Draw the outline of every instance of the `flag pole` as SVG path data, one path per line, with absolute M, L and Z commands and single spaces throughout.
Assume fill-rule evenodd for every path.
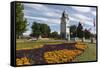
M 93 23 L 94 29 L 93 33 L 94 33 L 91 40 L 91 43 L 93 43 L 93 39 L 95 34 L 95 19 L 93 19 Z
M 95 38 L 95 18 L 94 20 L 94 40 Z

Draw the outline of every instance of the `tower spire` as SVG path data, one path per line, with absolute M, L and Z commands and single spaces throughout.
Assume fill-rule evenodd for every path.
M 62 14 L 62 17 L 66 18 L 66 16 L 65 9 Z

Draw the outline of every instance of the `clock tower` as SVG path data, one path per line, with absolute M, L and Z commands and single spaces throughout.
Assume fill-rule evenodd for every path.
M 65 13 L 65 11 L 63 11 L 61 18 L 60 31 L 61 40 L 62 39 L 68 39 L 68 33 L 69 35 L 68 31 L 69 33 L 68 22 L 69 19 L 68 14 Z

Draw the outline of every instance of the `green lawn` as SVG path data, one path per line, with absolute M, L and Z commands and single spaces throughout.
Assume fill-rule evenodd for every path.
M 52 41 L 48 40 L 44 40 L 32 41 L 25 41 L 27 40 L 24 41 L 20 40 L 21 42 L 16 42 L 16 49 L 28 49 L 29 48 L 30 49 L 35 48 L 39 48 L 46 44 L 61 44 L 63 42 Z M 18 40 L 18 41 L 19 41 L 19 40 Z
M 86 43 L 87 47 L 87 49 L 83 52 L 85 53 L 83 53 L 75 59 L 79 60 L 77 61 L 95 61 L 96 59 L 96 44 Z

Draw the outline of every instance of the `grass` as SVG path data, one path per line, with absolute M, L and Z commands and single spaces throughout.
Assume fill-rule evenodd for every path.
M 96 44 L 86 43 L 87 49 L 83 52 L 85 53 L 83 53 L 79 56 L 76 58 L 79 62 L 82 61 L 96 61 Z
M 55 42 L 48 40 L 44 40 L 32 41 L 25 41 L 27 40 L 23 41 L 20 40 L 21 42 L 16 42 L 16 48 L 17 50 L 22 49 L 26 49 L 39 48 L 43 47 L 45 44 L 61 44 L 62 42 L 53 41 Z M 19 41 L 19 40 L 18 40 L 18 41 Z

